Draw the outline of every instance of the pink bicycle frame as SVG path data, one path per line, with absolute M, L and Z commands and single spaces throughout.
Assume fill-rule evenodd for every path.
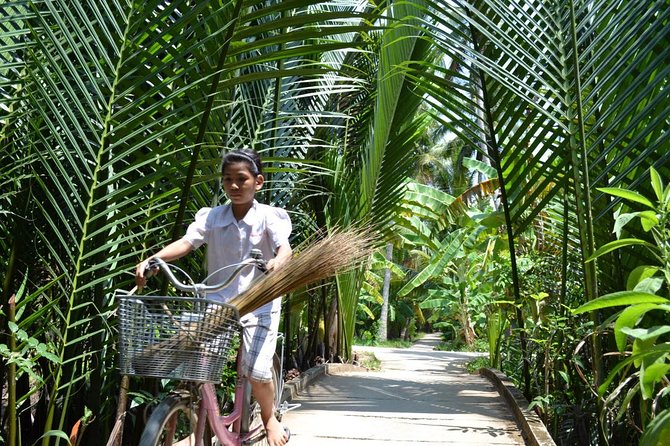
M 203 446 L 203 442 L 205 427 L 205 420 L 208 420 L 211 429 L 223 446 L 240 446 L 253 435 L 260 426 L 247 433 L 240 433 L 243 398 L 247 388 L 248 380 L 240 374 L 240 368 L 238 365 L 238 376 L 235 393 L 235 403 L 232 412 L 227 415 L 220 415 L 215 388 L 212 383 L 204 383 L 200 387 L 201 400 L 198 411 L 198 420 L 196 430 L 196 446 Z M 233 425 L 232 433 L 227 427 Z

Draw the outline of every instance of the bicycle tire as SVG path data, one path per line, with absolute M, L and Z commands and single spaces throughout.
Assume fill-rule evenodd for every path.
M 267 439 L 264 428 L 262 428 L 262 422 L 260 408 L 257 402 L 252 398 L 250 388 L 249 391 L 245 392 L 242 408 L 242 415 L 241 432 L 246 433 L 259 427 L 257 433 L 247 440 L 244 445 L 267 446 Z M 279 375 L 280 365 L 280 358 L 275 354 L 273 359 L 272 376 L 272 381 L 274 385 L 275 393 L 275 404 L 278 408 L 280 398 L 281 384 Z M 275 414 L 278 420 L 282 421 L 278 409 Z M 248 387 L 251 384 L 247 383 Z
M 194 433 L 197 423 L 197 417 L 191 396 L 183 394 L 170 394 L 162 400 L 150 416 L 140 438 L 139 446 L 171 446 L 179 443 L 180 446 L 184 445 L 195 444 L 195 437 Z M 174 427 L 174 432 L 170 432 Z

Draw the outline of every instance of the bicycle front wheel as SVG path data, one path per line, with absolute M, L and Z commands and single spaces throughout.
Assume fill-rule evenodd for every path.
M 196 407 L 194 401 L 190 395 L 171 394 L 164 398 L 152 413 L 148 420 L 140 439 L 139 446 L 190 446 L 196 444 L 196 438 L 195 433 L 197 425 L 197 416 Z

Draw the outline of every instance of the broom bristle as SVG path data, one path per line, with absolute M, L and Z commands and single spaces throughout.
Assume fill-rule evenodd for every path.
M 273 271 L 254 282 L 248 290 L 232 299 L 229 304 L 236 307 L 241 316 L 261 307 L 278 297 L 294 291 L 312 283 L 331 277 L 351 269 L 370 256 L 375 239 L 369 231 L 350 229 L 348 230 L 336 230 L 314 243 L 307 245 L 304 249 L 296 248 L 297 253 L 279 269 Z M 210 331 L 221 324 L 223 316 L 228 316 L 228 310 L 218 309 L 206 315 L 205 319 L 197 324 L 187 324 L 182 332 L 155 345 L 148 347 L 133 359 L 134 366 L 141 374 L 143 362 L 157 355 L 164 359 L 162 370 L 168 370 L 182 363 L 178 354 L 180 350 L 195 348 L 200 342 L 192 338 L 189 334 L 202 331 Z
M 241 316 L 250 312 L 270 302 L 276 298 L 318 281 L 331 277 L 351 269 L 361 262 L 368 258 L 371 253 L 374 239 L 370 232 L 359 229 L 349 229 L 347 230 L 337 230 L 303 249 L 297 249 L 297 253 L 279 269 L 271 272 L 254 282 L 249 289 L 232 299 L 229 303 L 237 308 Z

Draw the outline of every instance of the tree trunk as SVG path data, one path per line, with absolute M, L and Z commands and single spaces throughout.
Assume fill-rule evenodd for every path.
M 292 338 L 293 334 L 291 331 L 291 294 L 288 294 L 285 299 L 283 309 L 283 319 L 284 326 L 283 330 L 284 334 L 284 345 L 285 357 L 283 358 L 284 364 L 282 364 L 287 370 L 293 367 L 289 360 L 292 355 Z
M 378 341 L 382 342 L 387 340 L 388 312 L 391 272 L 390 268 L 385 268 L 382 295 L 383 300 L 379 322 L 377 338 Z M 391 243 L 387 243 L 386 248 L 386 260 L 390 262 L 392 259 L 393 246 Z
M 338 320 L 337 297 L 334 297 L 331 302 L 329 313 L 325 326 L 328 327 L 327 330 L 328 336 L 324 341 L 328 344 L 329 356 L 327 359 L 333 362 L 334 356 L 338 353 L 339 329 Z

